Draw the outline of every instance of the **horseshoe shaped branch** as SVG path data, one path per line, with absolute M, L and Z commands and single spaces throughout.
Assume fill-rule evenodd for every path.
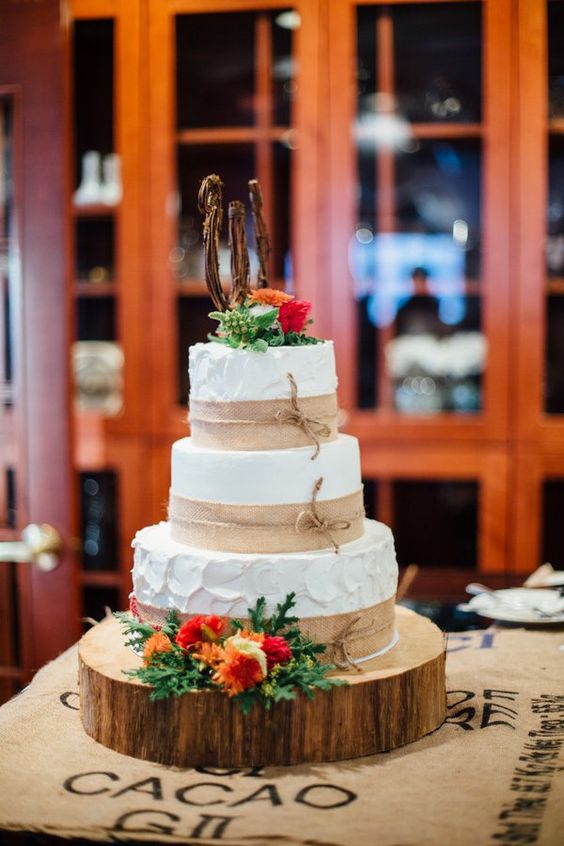
M 210 174 L 201 181 L 198 197 L 198 206 L 200 213 L 204 216 L 203 233 L 205 264 L 205 279 L 212 300 L 217 310 L 228 311 L 244 300 L 251 290 L 249 261 L 245 227 L 245 205 L 239 201 L 230 202 L 228 211 L 229 227 L 229 244 L 231 255 L 231 290 L 227 295 L 222 286 L 219 265 L 219 242 L 223 216 L 223 183 L 218 175 Z M 270 253 L 270 242 L 262 211 L 262 194 L 258 181 L 254 179 L 248 182 L 259 265 L 257 280 L 257 287 L 268 287 L 268 261 Z

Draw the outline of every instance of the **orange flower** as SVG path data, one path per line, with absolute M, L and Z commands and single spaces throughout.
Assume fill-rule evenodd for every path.
M 250 296 L 250 303 L 257 303 L 274 307 L 278 307 L 287 302 L 293 299 L 293 296 L 279 290 L 268 288 L 264 288 L 253 290 Z
M 244 629 L 242 629 L 237 632 L 237 634 L 240 638 L 257 642 L 262 643 L 265 637 L 265 634 L 260 632 L 255 632 Z
M 144 663 L 148 664 L 155 653 L 164 653 L 172 651 L 172 644 L 169 638 L 163 633 L 159 631 L 149 637 L 145 644 L 143 652 L 143 657 Z
M 221 646 L 211 642 L 201 642 L 197 650 L 192 653 L 193 658 L 200 662 L 203 665 L 207 665 L 214 668 L 223 660 L 224 652 Z
M 228 695 L 232 697 L 243 691 L 260 683 L 265 677 L 267 672 L 266 657 L 258 641 L 254 638 L 244 637 L 239 634 L 227 639 L 224 646 L 222 659 L 216 665 L 216 669 L 213 678 L 215 682 L 223 686 Z

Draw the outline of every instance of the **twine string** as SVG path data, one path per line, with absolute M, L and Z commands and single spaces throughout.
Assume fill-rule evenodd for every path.
M 348 642 L 350 635 L 354 632 L 354 627 L 359 621 L 361 617 L 357 617 L 348 623 L 340 637 L 334 639 L 325 645 L 333 647 L 334 652 L 333 661 L 337 668 L 342 669 L 351 667 L 361 673 L 361 668 L 353 659 L 348 648 Z
M 334 651 L 332 661 L 338 669 L 344 669 L 353 668 L 358 672 L 362 672 L 362 668 L 355 662 L 350 653 L 349 647 L 353 642 L 364 638 L 376 632 L 373 619 L 365 626 L 358 627 L 358 623 L 362 620 L 361 616 L 358 616 L 348 622 L 341 635 L 326 643 L 326 647 L 331 647 Z
M 316 482 L 313 489 L 312 496 L 309 509 L 301 511 L 296 520 L 295 529 L 299 534 L 314 531 L 324 534 L 328 539 L 332 545 L 337 554 L 341 548 L 333 536 L 333 532 L 337 530 L 347 530 L 352 526 L 352 521 L 344 519 L 330 521 L 322 518 L 317 509 L 317 496 L 324 480 L 321 476 Z
M 292 373 L 287 374 L 290 385 L 290 397 L 291 409 L 279 410 L 275 415 L 277 420 L 282 423 L 289 423 L 300 427 L 316 446 L 313 454 L 310 460 L 315 460 L 319 454 L 321 446 L 319 438 L 327 438 L 331 436 L 331 427 L 315 417 L 308 417 L 300 408 L 298 401 L 298 394 L 297 385 Z

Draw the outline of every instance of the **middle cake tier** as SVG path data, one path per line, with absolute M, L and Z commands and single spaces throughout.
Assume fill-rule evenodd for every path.
M 350 542 L 362 536 L 364 514 L 358 442 L 356 438 L 342 434 L 325 446 L 314 461 L 309 447 L 248 452 L 212 450 L 195 446 L 189 437 L 173 443 L 169 511 L 172 537 L 175 541 L 206 549 L 237 552 L 287 552 L 337 548 L 340 544 Z

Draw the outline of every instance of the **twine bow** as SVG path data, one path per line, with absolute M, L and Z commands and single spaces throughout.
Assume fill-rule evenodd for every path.
M 298 516 L 296 521 L 295 528 L 298 533 L 305 533 L 313 531 L 325 534 L 333 546 L 336 553 L 338 553 L 340 548 L 332 533 L 337 530 L 346 530 L 350 528 L 352 524 L 352 520 L 339 519 L 330 521 L 321 517 L 317 510 L 317 495 L 323 483 L 323 477 L 320 477 L 315 483 L 309 510 L 303 510 Z
M 297 384 L 291 372 L 287 374 L 290 385 L 291 396 L 290 397 L 291 409 L 279 410 L 275 416 L 278 421 L 282 423 L 289 423 L 300 427 L 312 441 L 315 445 L 315 450 L 310 460 L 316 459 L 319 454 L 321 445 L 319 438 L 327 438 L 331 436 L 331 430 L 330 426 L 324 423 L 319 419 L 306 416 L 299 406 Z
M 357 672 L 362 672 L 362 668 L 355 662 L 350 653 L 348 647 L 350 642 L 356 640 L 363 638 L 372 633 L 374 629 L 374 625 L 373 621 L 359 628 L 355 628 L 362 618 L 359 616 L 351 620 L 346 626 L 340 636 L 326 643 L 326 647 L 332 647 L 335 652 L 336 656 L 342 656 L 341 658 L 333 656 L 332 660 L 336 667 L 340 669 L 354 668 Z

